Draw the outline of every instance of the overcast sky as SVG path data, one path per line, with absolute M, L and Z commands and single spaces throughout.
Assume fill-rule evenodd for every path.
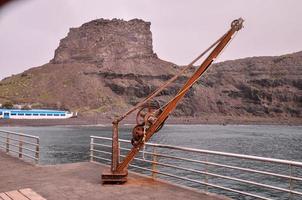
M 223 53 L 219 60 L 234 59 L 253 56 L 272 55 L 281 55 L 302 50 L 302 0 L 253 0 L 247 1 L 237 0 L 123 0 L 21 0 L 9 4 L 0 9 L 0 79 L 15 74 L 20 73 L 26 69 L 47 63 L 52 58 L 61 38 L 65 37 L 70 27 L 77 27 L 86 22 L 99 18 L 118 18 L 127 20 L 138 18 L 151 22 L 151 30 L 153 34 L 153 44 L 154 50 L 160 58 L 178 64 L 187 64 L 228 29 L 232 20 L 239 17 L 243 17 L 245 21 L 243 30 L 239 32 L 234 40 Z

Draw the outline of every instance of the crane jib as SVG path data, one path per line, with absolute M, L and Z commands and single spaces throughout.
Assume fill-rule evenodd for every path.
M 189 90 L 200 78 L 206 71 L 210 67 L 213 62 L 232 39 L 233 35 L 243 27 L 243 18 L 235 19 L 231 24 L 231 28 L 220 38 L 204 52 L 190 63 L 190 64 L 152 93 L 145 99 L 113 122 L 112 145 L 112 151 L 111 170 L 102 173 L 102 182 L 126 182 L 127 172 L 128 165 L 129 165 L 139 151 L 144 145 L 155 133 L 159 131 L 170 114 L 176 107 L 177 105 Z M 208 51 L 213 49 L 207 57 L 179 91 L 174 98 L 173 98 L 163 106 L 161 108 L 154 98 L 161 91 L 174 81 L 188 69 Z M 133 136 L 132 143 L 133 146 L 121 163 L 119 160 L 119 154 L 118 131 L 118 123 L 133 112 L 139 109 L 137 116 L 136 125 L 132 132 Z

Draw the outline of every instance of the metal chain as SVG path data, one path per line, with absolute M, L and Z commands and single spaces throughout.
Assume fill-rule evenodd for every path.
M 145 144 L 146 132 L 147 126 L 145 122 L 144 129 L 144 135 L 142 141 L 144 145 L 143 148 L 143 152 L 142 150 L 143 155 L 141 156 L 143 156 L 143 160 L 145 160 L 145 146 L 146 148 Z

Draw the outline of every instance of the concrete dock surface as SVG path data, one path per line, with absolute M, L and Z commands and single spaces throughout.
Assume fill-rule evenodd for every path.
M 195 200 L 226 200 L 227 198 L 217 195 L 204 193 L 160 181 L 154 180 L 150 178 L 132 173 L 129 173 L 128 182 L 122 185 L 101 185 L 101 173 L 107 166 L 89 162 L 74 163 L 70 164 L 50 165 L 44 166 L 31 164 L 18 159 L 0 151 L 0 193 L 25 188 L 30 188 L 46 199 L 49 200 L 77 200 L 81 199 L 92 200 L 139 200 L 154 200 L 161 199 L 166 200 L 170 199 L 177 200 L 190 199 Z

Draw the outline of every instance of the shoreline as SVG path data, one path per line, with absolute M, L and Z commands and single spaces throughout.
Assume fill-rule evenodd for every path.
M 169 118 L 165 124 L 170 125 L 178 125 L 176 124 L 185 125 L 239 125 L 277 125 L 298 126 L 302 125 L 302 118 L 272 118 L 250 117 L 236 117 L 206 116 L 208 117 L 188 118 L 177 118 L 173 117 Z M 100 118 L 78 117 L 80 118 L 60 119 L 24 119 L 0 119 L 0 127 L 29 126 L 33 127 L 48 126 L 102 126 L 106 127 L 112 125 L 112 119 L 106 118 Z M 131 119 L 121 121 L 120 125 L 135 125 L 135 120 Z

